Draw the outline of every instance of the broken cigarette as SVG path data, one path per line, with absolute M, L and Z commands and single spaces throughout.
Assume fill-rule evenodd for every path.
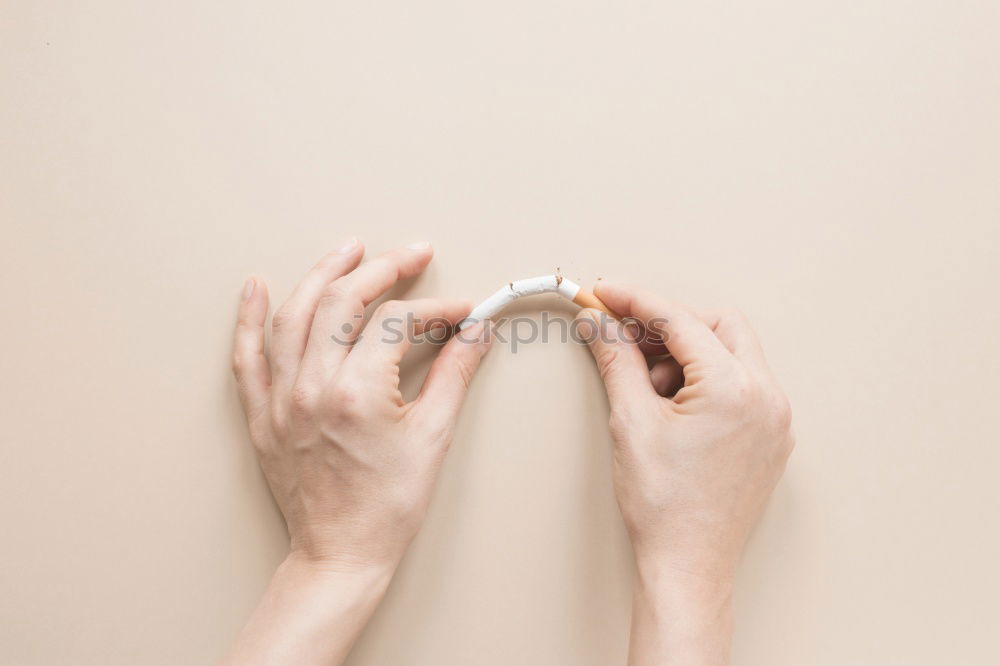
M 510 282 L 474 308 L 470 313 L 458 326 L 459 331 L 480 321 L 494 316 L 510 303 L 522 297 L 548 293 L 556 293 L 582 307 L 597 309 L 615 318 L 620 318 L 591 292 L 582 288 L 576 283 L 557 274 L 553 274 Z

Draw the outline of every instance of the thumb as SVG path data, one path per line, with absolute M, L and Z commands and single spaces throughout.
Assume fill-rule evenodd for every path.
M 578 313 L 575 323 L 577 333 L 582 340 L 587 343 L 594 357 L 605 386 L 612 409 L 642 408 L 658 396 L 653 388 L 645 359 L 638 345 L 629 335 L 624 325 L 617 320 L 598 310 L 587 308 Z
M 431 366 L 417 401 L 425 412 L 434 412 L 436 416 L 450 422 L 455 420 L 463 402 L 469 386 L 482 358 L 490 348 L 493 337 L 491 320 L 483 320 L 466 329 L 459 331 L 443 348 Z

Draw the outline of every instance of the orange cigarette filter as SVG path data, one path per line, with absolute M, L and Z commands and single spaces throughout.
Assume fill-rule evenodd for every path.
M 620 315 L 612 310 L 607 306 L 591 291 L 581 288 L 572 300 L 572 302 L 584 308 L 590 308 L 599 310 L 616 319 L 621 319 Z

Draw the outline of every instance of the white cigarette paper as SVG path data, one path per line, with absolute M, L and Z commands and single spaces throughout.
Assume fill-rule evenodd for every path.
M 572 281 L 557 275 L 546 275 L 537 277 L 510 282 L 474 308 L 470 313 L 458 326 L 460 331 L 480 321 L 494 316 L 512 302 L 522 297 L 548 293 L 556 293 L 572 302 L 580 291 L 580 286 Z

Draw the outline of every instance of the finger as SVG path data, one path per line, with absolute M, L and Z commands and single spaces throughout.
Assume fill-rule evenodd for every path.
M 418 243 L 407 247 L 393 250 L 379 256 L 329 284 L 321 298 L 313 320 L 302 365 L 321 380 L 329 378 L 346 356 L 360 333 L 365 307 L 381 296 L 399 280 L 411 277 L 423 271 L 432 258 L 433 252 L 428 243 Z
M 650 330 L 641 322 L 633 317 L 628 317 L 623 319 L 623 324 L 629 337 L 636 341 L 643 354 L 648 357 L 666 356 L 669 354 L 665 346 L 663 337 L 655 331 Z
M 328 254 L 315 265 L 297 286 L 287 301 L 272 317 L 271 357 L 276 388 L 281 392 L 293 385 L 302 359 L 318 302 L 329 284 L 354 269 L 363 258 L 363 247 L 355 237 L 340 245 L 338 249 Z
M 268 402 L 271 379 L 270 369 L 265 353 L 265 333 L 264 328 L 268 307 L 268 295 L 266 284 L 252 277 L 245 284 L 238 312 L 238 318 L 235 330 L 233 352 L 233 371 L 237 382 L 241 402 L 248 418 L 253 418 Z
M 724 362 L 732 357 L 710 328 L 686 307 L 660 298 L 648 292 L 602 281 L 595 288 L 597 295 L 610 308 L 624 317 L 633 317 L 647 328 L 663 336 L 667 349 L 683 368 L 694 363 L 710 365 Z
M 412 344 L 414 338 L 430 330 L 450 329 L 468 315 L 473 305 L 464 300 L 417 299 L 409 301 L 388 301 L 379 306 L 365 327 L 361 336 L 345 362 L 345 372 L 350 365 L 359 370 L 398 365 Z
M 431 366 L 420 393 L 415 403 L 416 411 L 435 423 L 439 427 L 447 427 L 454 423 L 481 360 L 490 348 L 493 340 L 492 329 L 493 323 L 484 319 L 457 333 L 443 348 Z
M 741 311 L 734 309 L 699 311 L 699 316 L 714 332 L 727 349 L 737 358 L 746 363 L 759 367 L 766 368 L 767 364 L 763 349 L 749 321 Z
M 649 372 L 651 381 L 654 388 L 658 394 L 664 397 L 672 397 L 683 387 L 685 379 L 683 370 L 674 358 L 670 357 L 657 362 L 653 366 Z
M 644 356 L 636 343 L 628 338 L 621 323 L 597 310 L 586 308 L 578 313 L 575 323 L 577 333 L 589 346 L 605 384 L 611 407 L 640 408 L 648 407 L 652 399 L 657 397 L 652 385 Z

